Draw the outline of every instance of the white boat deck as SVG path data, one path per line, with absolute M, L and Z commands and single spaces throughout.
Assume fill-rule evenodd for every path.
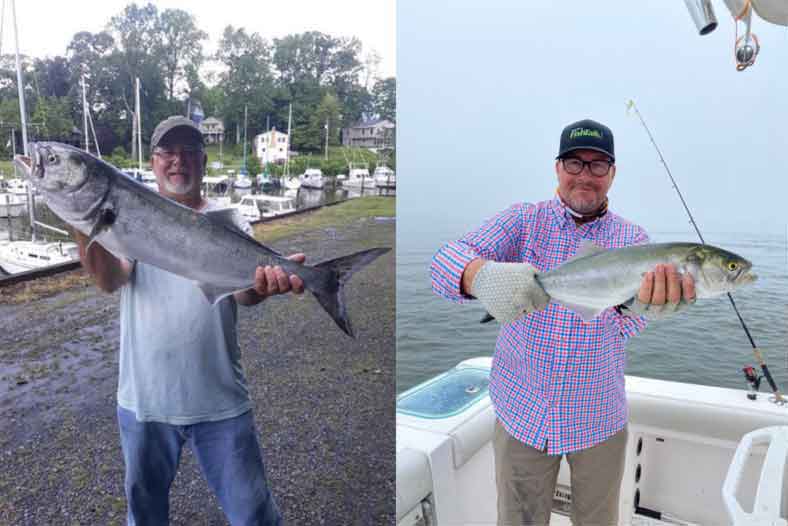
M 788 425 L 788 407 L 769 402 L 770 395 L 761 392 L 756 401 L 749 400 L 744 390 L 720 388 L 626 376 L 626 387 L 630 411 L 629 438 L 619 506 L 621 523 L 637 525 L 686 524 L 720 525 L 730 524 L 721 491 L 734 453 L 743 436 L 754 430 L 772 426 Z M 399 526 L 413 524 L 413 513 L 433 513 L 437 525 L 494 525 L 496 521 L 494 470 L 491 440 L 495 415 L 489 399 L 484 390 L 458 411 L 437 417 L 422 417 L 401 412 L 404 404 L 398 403 L 397 424 L 397 516 Z M 738 499 L 745 511 L 752 509 L 766 448 L 756 445 L 742 473 Z M 563 493 L 571 493 L 569 470 L 564 459 L 556 483 Z M 456 368 L 490 369 L 491 358 L 479 358 L 464 362 Z M 660 514 L 662 521 L 635 512 L 636 506 Z M 552 524 L 571 524 L 568 517 L 554 512 Z M 423 387 L 426 383 L 400 395 L 399 400 Z M 477 387 L 469 384 L 471 394 Z

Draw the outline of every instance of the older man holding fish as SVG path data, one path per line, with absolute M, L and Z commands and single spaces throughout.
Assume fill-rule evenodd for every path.
M 645 315 L 661 317 L 695 300 L 695 283 L 689 271 L 680 276 L 670 257 L 643 269 L 637 276 L 639 290 L 630 289 L 628 306 L 608 303 L 609 308 L 585 304 L 580 293 L 560 299 L 548 293 L 566 286 L 566 278 L 550 288 L 540 281 L 541 274 L 556 268 L 575 257 L 649 242 L 645 230 L 608 211 L 608 193 L 616 174 L 613 135 L 608 127 L 588 119 L 568 125 L 562 132 L 555 166 L 559 191 L 554 199 L 534 204 L 517 204 L 490 219 L 477 230 L 439 249 L 431 265 L 433 291 L 457 303 L 477 298 L 502 325 L 496 345 L 489 387 L 497 418 L 494 439 L 499 525 L 549 524 L 555 485 L 562 455 L 566 454 L 571 468 L 573 524 L 617 525 L 619 488 L 622 477 L 627 436 L 627 410 L 624 385 L 625 343 L 646 327 Z M 592 287 L 587 281 L 580 289 Z
M 150 265 L 116 256 L 96 242 L 87 247 L 88 237 L 77 232 L 82 262 L 101 289 L 110 292 L 121 288 L 121 337 L 118 418 L 126 470 L 125 487 L 128 505 L 128 524 L 168 524 L 169 489 L 176 473 L 183 445 L 188 443 L 231 525 L 278 525 L 282 518 L 267 484 L 261 451 L 256 434 L 246 382 L 239 359 L 240 351 L 237 339 L 237 303 L 253 306 L 269 296 L 289 292 L 303 293 L 304 284 L 298 276 L 288 275 L 279 267 L 257 267 L 254 286 L 211 305 L 192 281 Z M 202 134 L 194 123 L 183 117 L 171 117 L 158 124 L 151 139 L 151 165 L 157 179 L 159 193 L 194 210 L 209 212 L 214 207 L 200 195 L 200 186 L 206 162 Z M 249 225 L 245 222 L 237 226 L 249 232 Z M 303 253 L 291 257 L 303 263 Z
M 118 413 L 125 463 L 129 524 L 166 524 L 168 519 L 168 495 L 183 445 L 188 442 L 232 525 L 276 525 L 282 520 L 266 483 L 262 458 L 251 413 L 251 403 L 241 365 L 236 329 L 238 304 L 253 305 L 274 294 L 309 290 L 342 331 L 354 337 L 343 289 L 350 277 L 390 249 L 385 247 L 369 249 L 306 266 L 303 253 L 287 257 L 255 240 L 235 209 L 216 209 L 199 194 L 206 161 L 201 130 L 186 117 L 174 116 L 159 123 L 151 138 L 152 162 L 159 193 L 141 185 L 102 160 L 72 146 L 50 142 L 32 143 L 32 157 L 16 156 L 15 161 L 47 199 L 48 208 L 74 228 L 83 265 L 105 292 L 121 289 L 121 335 Z

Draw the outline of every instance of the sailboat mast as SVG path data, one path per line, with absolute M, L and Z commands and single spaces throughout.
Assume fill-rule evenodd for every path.
M 15 0 L 11 0 L 12 11 L 12 15 L 14 26 L 15 50 L 15 57 L 17 81 L 20 115 L 22 128 L 23 154 L 28 155 L 28 144 L 26 113 L 22 74 L 19 51 L 18 27 L 17 22 L 15 4 Z M 34 205 L 32 189 L 32 185 L 28 182 L 27 187 L 28 210 L 29 216 L 30 226 L 32 234 L 32 241 L 35 241 L 35 228 Z
M 81 77 L 82 94 L 83 110 L 83 123 L 84 135 L 85 151 L 89 153 L 90 144 L 90 140 L 88 124 L 87 102 L 86 98 L 86 94 L 85 79 L 83 74 Z
M 140 81 L 138 77 L 136 78 L 135 95 L 135 114 L 137 125 L 137 143 L 138 165 L 140 172 L 143 168 L 142 159 L 142 143 L 141 136 L 142 132 L 141 125 L 140 93 Z
M 325 155 L 324 159 L 327 160 L 328 158 L 328 152 L 329 132 L 329 118 L 327 118 L 325 126 L 326 133 L 325 150 Z
M 247 137 L 247 126 L 248 108 L 245 104 L 244 113 L 244 134 L 243 157 L 243 167 L 244 171 L 248 174 L 246 155 Z
M 288 127 L 287 131 L 286 152 L 285 173 L 285 177 L 289 176 L 289 153 L 291 145 L 291 134 L 292 112 L 292 103 L 290 103 L 289 106 Z
M 22 127 L 23 153 L 24 155 L 28 155 L 28 144 L 27 131 L 26 112 L 24 94 L 22 75 L 19 51 L 19 44 L 15 4 L 15 0 L 11 0 L 13 21 L 14 23 L 14 31 L 16 51 L 15 56 L 16 66 L 17 82 L 19 101 L 20 115 Z

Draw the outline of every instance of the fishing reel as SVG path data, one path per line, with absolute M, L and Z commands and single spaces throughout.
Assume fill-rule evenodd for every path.
M 748 384 L 749 391 L 747 394 L 747 398 L 751 400 L 756 400 L 759 389 L 760 383 L 763 377 L 756 374 L 755 368 L 748 365 L 742 369 L 746 380 Z

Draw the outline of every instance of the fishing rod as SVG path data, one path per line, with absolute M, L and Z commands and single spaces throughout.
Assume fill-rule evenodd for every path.
M 788 403 L 783 397 L 772 376 L 765 361 L 750 332 L 748 327 L 739 311 L 731 293 L 728 291 L 727 296 L 750 343 L 752 347 L 754 356 L 760 366 L 764 376 L 772 390 L 774 395 L 773 402 L 783 405 Z M 702 244 L 706 244 L 701 232 L 665 160 L 659 147 L 653 137 L 651 132 L 641 114 L 635 104 L 634 100 L 630 99 L 627 104 L 627 110 L 634 110 L 634 111 L 648 135 L 651 142 L 655 148 L 671 182 L 678 195 L 691 223 L 697 234 Z

